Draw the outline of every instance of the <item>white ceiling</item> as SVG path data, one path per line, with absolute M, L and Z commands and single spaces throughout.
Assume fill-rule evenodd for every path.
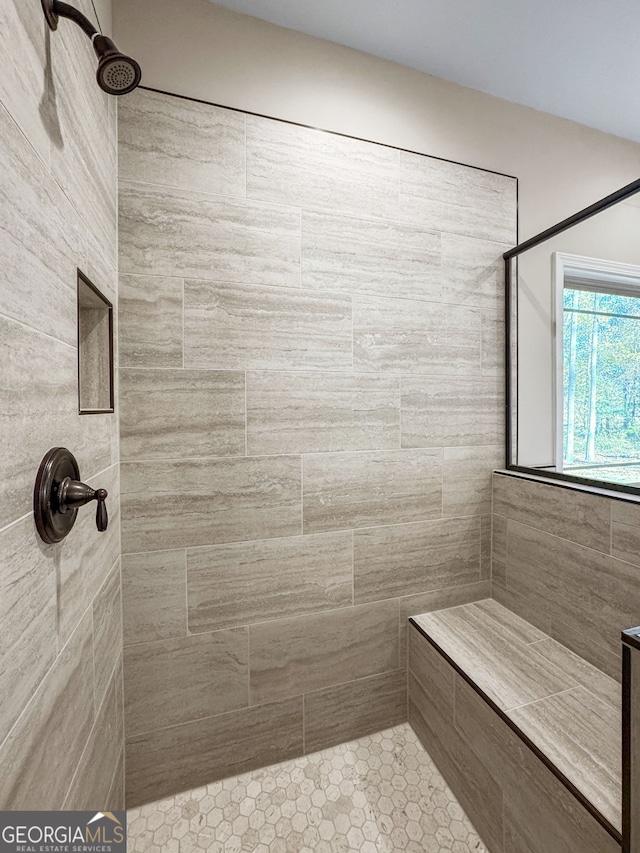
M 217 4 L 305 33 L 376 55 L 457 83 L 640 142 L 640 0 L 215 0 Z

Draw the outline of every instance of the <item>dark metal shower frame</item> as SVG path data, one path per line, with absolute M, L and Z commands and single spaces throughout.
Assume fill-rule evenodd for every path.
M 518 472 L 553 481 L 554 485 L 569 488 L 580 486 L 592 491 L 601 490 L 624 493 L 627 497 L 620 495 L 619 500 L 629 500 L 631 495 L 636 500 L 640 500 L 640 488 L 625 484 L 621 484 L 576 476 L 547 469 L 519 465 L 513 461 L 512 451 L 513 431 L 513 404 L 517 402 L 517 388 L 512 388 L 513 359 L 515 355 L 517 369 L 517 350 L 512 354 L 512 343 L 516 335 L 511 321 L 513 308 L 517 319 L 517 278 L 512 261 L 525 252 L 560 234 L 575 225 L 580 224 L 620 202 L 640 192 L 640 179 L 637 179 L 607 196 L 527 240 L 504 253 L 505 269 L 505 346 L 506 400 L 505 407 L 506 429 L 506 470 Z

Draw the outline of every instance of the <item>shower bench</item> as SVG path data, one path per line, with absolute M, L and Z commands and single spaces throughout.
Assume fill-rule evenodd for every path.
M 409 621 L 409 720 L 492 853 L 621 853 L 621 691 L 620 684 L 494 600 L 487 600 L 412 617 Z

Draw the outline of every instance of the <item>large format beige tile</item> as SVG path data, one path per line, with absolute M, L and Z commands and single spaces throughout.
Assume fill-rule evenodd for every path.
M 183 636 L 187 635 L 186 592 L 186 555 L 184 551 L 155 551 L 157 552 L 123 555 L 122 561 L 123 631 L 124 645 Z
M 640 504 L 617 500 L 611 500 L 611 551 L 611 555 L 640 566 Z
M 0 81 L 0 100 L 12 116 L 26 138 L 47 165 L 49 160 L 51 125 L 49 80 L 46 72 L 48 39 L 43 33 L 42 19 L 29 4 L 14 0 L 3 3 L 0 9 L 0 54 L 6 59 Z M 3 132 L 3 145 L 7 141 Z
M 502 309 L 504 301 L 505 283 L 505 264 L 502 256 L 504 252 L 511 248 L 511 244 L 491 242 L 477 238 L 444 233 L 441 238 L 443 282 L 442 301 L 463 305 L 494 309 Z
M 569 676 L 572 680 L 586 688 L 595 696 L 615 709 L 619 715 L 621 711 L 621 686 L 618 682 L 560 643 L 550 637 L 535 643 L 534 648 L 536 653 L 544 657 Z
M 517 200 L 517 183 L 515 179 L 463 165 L 402 151 L 399 155 L 400 183 L 399 218 L 425 227 L 512 245 L 516 242 Z
M 251 282 L 255 284 L 272 284 L 300 287 L 300 212 L 293 209 L 166 187 L 122 181 L 120 187 L 120 269 L 125 273 L 186 277 L 222 281 Z
M 282 288 L 256 287 L 251 285 L 187 280 L 185 284 L 185 340 L 184 361 L 185 367 L 229 369 L 283 369 L 351 370 L 352 365 L 352 314 L 350 298 Z
M 188 625 L 192 633 L 311 613 L 352 604 L 352 535 L 344 532 L 237 543 L 187 550 Z
M 242 710 L 128 738 L 126 748 L 127 788 L 127 808 L 155 800 L 167 795 L 201 786 L 223 778 L 299 756 L 303 751 L 303 723 L 302 696 Z
M 426 301 L 355 295 L 353 311 L 354 367 L 357 371 L 414 374 L 443 374 L 449 376 L 459 374 L 480 374 L 480 312 L 475 309 Z
M 121 658 L 123 641 L 122 624 L 121 587 L 120 564 L 118 560 L 109 576 L 98 592 L 92 604 L 95 695 L 96 714 L 102 704 L 114 670 Z
M 519 727 L 544 753 L 553 763 L 588 799 L 614 827 L 621 828 L 621 717 L 619 712 L 595 697 L 584 687 L 579 686 L 573 689 L 511 711 L 510 716 Z
M 81 418 L 77 417 L 77 350 L 0 315 L 0 338 L 3 344 L 2 390 L 5 403 L 0 410 L 0 444 L 3 450 L 0 460 L 0 493 L 3 509 L 3 523 L 8 524 L 32 511 L 34 481 L 41 460 L 50 447 L 68 446 L 77 457 L 82 478 L 86 479 L 116 461 L 117 449 L 113 441 L 115 422 L 113 415 L 99 415 Z
M 93 724 L 94 710 L 91 628 L 91 615 L 87 614 L 57 659 L 0 749 L 0 765 L 3 769 L 0 779 L 0 807 L 6 810 L 47 809 L 54 810 L 61 809 L 68 788 L 71 782 Z
M 491 519 L 492 529 L 491 560 L 491 565 L 492 579 L 504 587 L 506 586 L 507 533 L 508 520 L 501 516 L 493 513 Z
M 147 550 L 163 550 L 235 541 L 297 535 L 301 529 L 301 466 L 299 456 L 190 460 L 160 462 L 122 463 L 123 522 L 122 527 L 123 552 L 130 553 Z
M 398 668 L 398 601 L 386 601 L 290 619 L 262 623 L 250 626 L 250 662 L 251 704 L 258 704 L 347 682 Z
M 611 501 L 607 498 L 580 491 L 496 473 L 493 478 L 493 511 L 501 516 L 599 551 L 609 554 Z
M 573 626 L 569 626 L 555 619 L 550 619 L 549 634 L 557 641 L 606 675 L 617 682 L 622 682 L 622 672 L 621 647 L 615 650 L 611 650 L 605 647 L 604 641 L 599 638 L 594 639 L 582 630 L 582 626 L 578 623 Z
M 637 570 L 628 563 L 511 520 L 508 529 L 507 588 L 546 609 L 551 618 L 581 631 L 584 639 L 588 638 L 614 653 L 620 653 L 620 631 L 636 623 L 640 609 L 640 590 L 637 583 Z
M 614 853 L 621 848 L 607 832 L 544 765 L 530 749 L 482 699 L 459 677 L 455 679 L 455 725 L 459 737 L 463 738 L 469 750 L 482 762 L 504 791 L 505 805 L 505 853 L 548 853 L 561 850 L 570 853 Z
M 107 803 L 123 745 L 123 740 L 118 728 L 116 708 L 116 689 L 115 680 L 111 679 L 101 707 L 97 712 L 96 718 L 73 780 L 67 792 L 63 806 L 65 810 L 89 810 L 99 803 Z
M 440 234 L 394 223 L 360 219 L 310 211 L 302 211 L 302 286 L 348 293 L 367 293 L 439 301 L 443 290 L 442 283 L 445 273 L 440 269 Z
M 154 368 L 183 367 L 183 280 L 177 278 L 142 275 L 138 276 L 121 275 L 119 283 L 119 306 L 118 329 L 119 362 L 121 367 L 141 367 Z
M 575 682 L 524 643 L 518 642 L 512 630 L 492 618 L 488 618 L 474 603 L 443 611 L 420 615 L 414 619 L 450 658 L 471 675 L 480 689 L 505 711 L 575 686 Z
M 512 639 L 520 643 L 529 644 L 537 643 L 548 639 L 547 635 L 534 625 L 519 616 L 514 612 L 503 606 L 494 599 L 489 598 L 485 600 L 474 603 L 474 610 L 480 611 L 487 619 L 487 627 L 491 630 L 492 622 L 497 622 L 506 636 L 512 634 Z M 557 667 L 569 676 L 570 682 L 574 681 L 571 672 L 567 671 L 565 667 Z M 547 656 L 543 655 L 550 663 L 557 664 Z
M 76 270 L 81 261 L 82 239 L 79 221 L 63 192 L 54 181 L 2 105 L 0 103 L 0 136 L 3 142 L 0 152 L 0 170 L 3 177 L 0 187 L 0 204 L 5 212 L 0 249 L 0 312 L 71 345 L 75 345 L 77 335 L 76 322 Z M 6 7 L 14 7 L 11 1 L 0 12 L 0 21 L 7 16 Z M 28 18 L 25 13 L 11 12 L 9 18 L 18 16 Z M 13 21 L 13 31 L 21 29 L 17 21 Z M 26 71 L 21 59 L 22 77 Z M 7 33 L 0 24 L 3 36 Z
M 437 518 L 441 516 L 442 450 L 425 449 L 418 450 L 359 453 L 336 453 L 305 456 L 303 461 L 304 507 L 304 532 L 311 533 L 348 528 L 369 527 Z
M 125 647 L 124 655 L 125 715 L 128 736 L 231 711 L 248 705 L 248 642 L 247 629 L 240 628 L 175 639 L 164 640 Z
M 470 376 L 402 376 L 401 423 L 402 443 L 403 447 L 456 446 L 470 447 L 496 445 L 502 443 L 504 431 L 504 387 L 496 380 Z
M 481 324 L 481 347 L 482 373 L 483 377 L 495 377 L 504 383 L 505 371 L 505 324 L 504 311 L 498 311 L 483 309 Z
M 479 516 L 465 518 L 445 519 L 354 531 L 354 600 L 357 604 L 472 583 L 480 580 L 480 540 L 481 528 Z
M 241 113 L 161 93 L 138 89 L 128 97 L 118 100 L 119 177 L 123 179 L 154 184 L 165 184 L 190 190 L 236 196 L 245 196 L 245 116 Z
M 402 669 L 306 694 L 304 698 L 305 732 L 305 752 L 310 753 L 397 725 L 405 721 L 407 716 L 407 679 L 406 670 Z
M 400 418 L 399 409 L 399 378 L 364 374 L 323 373 L 313 371 L 279 372 L 247 372 L 247 441 L 249 454 L 326 452 L 331 451 L 396 449 L 399 445 Z
M 398 218 L 398 154 L 395 150 L 376 144 L 254 116 L 247 116 L 247 196 L 251 198 L 308 208 L 329 210 L 333 213 L 369 217 Z
M 56 576 L 54 560 L 50 559 L 39 545 L 32 517 L 28 517 L 9 527 L 0 534 L 0 620 L 2 641 L 0 645 L 0 693 L 3 697 L 0 714 L 0 744 L 5 737 L 55 659 L 56 651 Z
M 443 515 L 448 516 L 456 516 L 479 514 L 489 515 L 491 511 L 491 493 L 492 471 L 504 464 L 504 445 L 494 445 L 490 446 L 458 447 L 445 447 L 443 451 Z
M 236 371 L 121 369 L 120 374 L 120 429 L 121 459 L 126 460 L 245 455 L 245 373 Z

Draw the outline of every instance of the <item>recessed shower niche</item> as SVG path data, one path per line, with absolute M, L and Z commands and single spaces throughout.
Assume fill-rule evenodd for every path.
M 78 327 L 78 397 L 80 414 L 114 413 L 113 352 L 113 304 L 78 270 L 77 293 Z

